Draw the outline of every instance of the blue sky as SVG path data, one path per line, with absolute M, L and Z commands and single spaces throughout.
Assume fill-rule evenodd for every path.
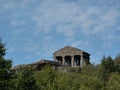
M 91 54 L 91 62 L 96 64 L 99 63 L 103 55 L 110 55 L 114 57 L 120 53 L 120 0 L 0 0 L 0 37 L 2 37 L 2 41 L 6 44 L 7 51 L 6 58 L 8 59 L 12 59 L 13 63 L 13 65 L 24 64 L 35 62 L 43 58 L 53 60 L 52 55 L 54 51 L 67 45 L 72 45 L 70 46 L 76 47 L 87 52 Z

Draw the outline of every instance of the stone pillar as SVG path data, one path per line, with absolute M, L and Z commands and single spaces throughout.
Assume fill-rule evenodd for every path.
M 83 56 L 81 56 L 80 65 L 82 68 L 83 64 Z
M 62 65 L 65 65 L 65 58 L 66 57 L 62 56 Z
M 71 56 L 71 66 L 74 67 L 74 56 Z
M 55 62 L 57 62 L 57 61 L 56 57 L 53 57 Z

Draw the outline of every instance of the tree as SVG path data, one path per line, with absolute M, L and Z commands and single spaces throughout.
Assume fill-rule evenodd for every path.
M 98 77 L 99 72 L 98 68 L 99 70 L 99 66 L 98 65 L 90 64 L 88 65 L 87 65 L 81 68 L 81 73 L 84 74 L 91 76 Z
M 26 67 L 25 67 L 19 70 L 14 74 L 13 79 L 13 90 L 37 90 L 36 84 L 34 79 L 33 76 L 34 72 L 32 68 L 33 67 L 28 66 Z
M 81 80 L 80 78 L 81 83 L 80 87 L 81 85 L 80 90 L 102 90 L 103 86 L 103 82 L 98 78 L 93 76 L 90 76 L 86 74 L 87 75 L 81 75 Z
M 57 74 L 58 76 L 56 80 L 57 86 L 57 90 L 76 90 L 73 88 L 78 88 L 74 86 L 76 85 L 75 84 L 74 80 L 75 80 L 72 73 L 63 72 L 65 73 L 58 72 L 60 73 Z M 74 83 L 73 84 L 73 82 L 74 82 Z
M 34 75 L 35 81 L 36 79 L 36 83 L 37 85 L 39 90 L 56 90 L 56 82 L 55 81 L 56 77 L 56 73 L 55 72 L 50 65 L 46 65 L 41 71 L 36 71 Z
M 114 72 L 115 72 L 115 69 L 114 62 L 111 56 L 108 56 L 107 59 L 104 55 L 101 61 L 101 70 L 102 80 L 104 81 L 104 85 L 106 85 L 109 79 L 109 75 Z
M 110 76 L 107 86 L 107 90 L 119 90 L 120 88 L 120 74 L 118 73 L 112 73 Z
M 10 69 L 12 65 L 12 61 L 10 60 L 5 59 L 5 57 L 4 57 L 6 53 L 6 51 L 5 46 L 2 42 L 0 38 L 0 90 L 10 90 L 10 82 L 11 76 Z
M 114 61 L 116 72 L 120 73 L 120 54 L 115 57 Z

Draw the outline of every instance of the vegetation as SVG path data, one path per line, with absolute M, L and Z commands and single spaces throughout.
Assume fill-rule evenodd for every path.
M 69 68 L 69 70 L 65 72 L 54 70 L 53 71 L 52 66 L 48 65 L 47 65 L 41 70 L 35 70 L 31 67 L 26 67 L 23 69 L 18 70 L 18 71 L 13 73 L 10 69 L 12 65 L 12 64 L 11 60 L 8 60 L 4 58 L 5 54 L 5 46 L 0 40 L 0 90 L 119 90 L 120 88 L 120 55 L 116 56 L 116 58 L 114 59 L 110 56 L 103 56 L 102 60 L 101 58 L 101 63 L 98 65 L 90 64 L 84 67 L 80 68 Z
M 0 90 L 9 90 L 10 89 L 10 85 L 11 77 L 10 69 L 12 65 L 12 64 L 11 60 L 8 60 L 4 58 L 4 57 L 6 53 L 5 51 L 6 51 L 4 47 L 5 46 L 0 39 Z

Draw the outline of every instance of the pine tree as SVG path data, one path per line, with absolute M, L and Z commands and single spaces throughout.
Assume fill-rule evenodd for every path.
M 0 90 L 10 90 L 10 77 L 11 79 L 10 69 L 12 65 L 12 64 L 11 60 L 4 59 L 6 58 L 4 57 L 6 53 L 5 50 L 6 52 L 5 46 L 2 42 L 0 38 Z
M 104 82 L 105 86 L 106 85 L 109 79 L 110 74 L 114 72 L 115 72 L 115 67 L 114 62 L 111 56 L 106 57 L 108 58 L 104 57 L 103 58 L 101 61 L 101 68 L 102 78 Z
M 120 54 L 116 56 L 114 60 L 116 72 L 120 73 Z
M 34 71 L 33 71 L 32 67 L 28 66 L 26 68 L 25 66 L 22 70 L 18 70 L 17 73 L 15 73 L 13 81 L 14 83 L 13 89 L 16 90 L 37 90 L 35 81 L 33 77 L 33 75 Z

